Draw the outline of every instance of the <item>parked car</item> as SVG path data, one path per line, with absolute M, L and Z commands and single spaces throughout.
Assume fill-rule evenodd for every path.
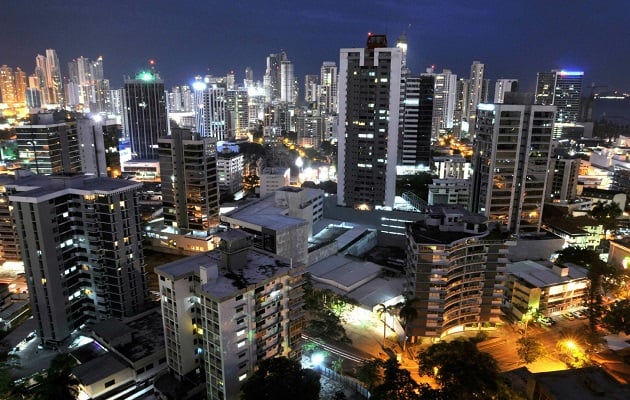
M 572 311 L 571 314 L 576 318 L 581 319 L 585 319 L 586 317 L 586 315 L 580 311 Z
M 549 317 L 542 317 L 540 320 L 540 322 L 543 326 L 550 327 L 556 324 L 556 321 Z
M 575 318 L 575 316 L 569 312 L 567 312 L 562 314 L 562 317 L 570 321 L 573 321 Z

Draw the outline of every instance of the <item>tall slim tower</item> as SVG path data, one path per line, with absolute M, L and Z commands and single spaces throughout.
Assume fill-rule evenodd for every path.
M 146 296 L 146 287 L 143 256 L 140 217 L 137 200 L 137 192 L 143 184 L 125 180 L 74 175 L 53 177 L 47 186 L 28 191 L 15 193 L 9 197 L 11 203 L 25 268 L 31 306 L 42 342 L 53 344 L 61 342 L 83 324 L 114 318 L 128 317 L 142 310 Z
M 465 115 L 468 123 L 468 136 L 472 136 L 475 131 L 476 115 L 477 105 L 483 102 L 484 76 L 484 64 L 478 61 L 473 61 L 470 70 L 470 77 L 468 87 L 468 91 Z
M 470 210 L 506 225 L 510 231 L 517 234 L 540 231 L 542 211 L 545 198 L 546 183 L 552 148 L 552 138 L 555 107 L 549 106 L 531 105 L 531 98 L 525 98 L 499 104 L 479 104 L 478 109 L 478 128 L 474 144 L 473 165 L 473 179 Z
M 217 178 L 217 156 L 216 139 L 211 137 L 201 137 L 199 133 L 183 129 L 173 129 L 171 135 L 159 139 L 160 166 L 165 225 L 184 230 L 207 231 L 218 224 L 219 204 L 219 194 Z
M 403 101 L 401 107 L 402 137 L 399 166 L 416 172 L 429 169 L 434 100 L 434 77 L 429 75 L 416 75 L 408 74 L 403 77 Z
M 157 74 L 146 71 L 136 75 L 135 79 L 125 78 L 122 98 L 123 108 L 123 119 L 124 135 L 128 138 L 131 148 L 132 158 L 138 160 L 158 160 L 157 139 L 167 135 L 169 131 L 166 106 L 166 94 L 163 82 Z
M 435 82 L 434 87 L 433 110 L 432 137 L 436 138 L 447 131 L 453 128 L 457 96 L 457 75 L 452 73 L 449 69 L 445 69 L 440 73 L 434 73 L 433 68 L 428 68 L 426 75 L 433 76 Z
M 59 62 L 56 51 L 53 49 L 46 49 L 46 81 L 49 93 L 49 99 L 51 103 L 56 104 L 64 105 L 64 96 Z
M 0 68 L 0 102 L 5 103 L 9 105 L 16 103 L 16 93 L 15 76 L 12 68 L 6 65 L 2 65 Z
M 318 90 L 318 109 L 322 112 L 329 114 L 337 114 L 337 98 L 338 94 L 337 87 L 338 72 L 336 63 L 331 61 L 324 61 L 320 70 L 320 84 Z
M 375 35 L 369 34 L 365 48 L 340 49 L 339 91 L 338 158 L 338 205 L 369 210 L 378 206 L 393 207 L 395 195 L 396 169 L 399 129 L 399 118 L 401 91 L 402 55 L 401 48 L 388 48 L 386 35 Z
M 198 75 L 193 85 L 195 102 L 195 129 L 203 137 L 210 137 L 220 141 L 226 140 L 227 133 L 226 118 L 226 92 L 225 88 L 211 82 L 207 79 L 202 80 Z
M 292 62 L 288 60 L 282 60 L 280 66 L 280 72 L 281 70 L 280 79 L 281 79 L 280 86 L 280 101 L 291 104 L 295 102 L 295 87 L 294 66 Z

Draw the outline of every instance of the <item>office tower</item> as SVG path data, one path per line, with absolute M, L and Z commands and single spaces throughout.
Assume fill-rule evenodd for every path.
M 211 83 L 207 77 L 202 79 L 199 75 L 193 85 L 195 102 L 195 129 L 203 137 L 210 137 L 222 142 L 227 139 L 226 114 L 226 92 L 224 88 L 215 83 Z
M 227 90 L 233 90 L 236 88 L 235 77 L 234 71 L 232 69 L 226 76 L 225 81 L 225 85 Z
M 295 103 L 296 98 L 295 95 L 295 87 L 294 66 L 292 62 L 288 60 L 283 60 L 280 64 L 280 101 L 287 103 Z
M 407 67 L 407 54 L 408 46 L 406 33 L 402 33 L 397 39 L 396 43 L 396 47 L 400 49 L 402 52 L 402 59 L 401 61 L 403 72 L 404 70 L 403 74 L 408 73 L 409 71 Z
M 243 89 L 233 89 L 226 92 L 225 100 L 226 114 L 226 130 L 230 138 L 242 138 L 247 137 L 249 124 L 249 98 L 247 90 Z
M 430 206 L 425 222 L 409 223 L 406 228 L 407 237 L 406 290 L 408 297 L 416 299 L 415 305 L 418 315 L 410 324 L 407 334 L 413 342 L 423 337 L 438 339 L 448 334 L 465 330 L 496 327 L 501 321 L 505 274 L 505 265 L 508 261 L 507 256 L 507 243 L 500 233 L 493 231 L 486 226 L 486 217 L 469 213 L 463 207 L 451 206 Z
M 324 61 L 320 70 L 320 84 L 318 88 L 318 108 L 322 113 L 331 114 L 337 114 L 337 82 L 338 76 L 336 63 L 332 61 Z
M 319 79 L 318 75 L 310 74 L 306 74 L 304 82 L 304 100 L 308 103 L 316 103 L 318 98 L 317 93 L 318 83 Z
M 399 115 L 401 92 L 402 52 L 399 48 L 388 48 L 386 35 L 368 35 L 366 48 L 340 49 L 339 87 L 338 160 L 338 205 L 370 210 L 378 206 L 393 207 L 395 195 L 397 153 L 398 149 Z
M 37 80 L 33 82 L 38 84 L 37 89 L 40 89 L 43 104 L 51 104 L 50 93 L 48 89 L 47 79 L 47 75 L 46 71 L 47 69 L 46 56 L 38 54 L 35 60 L 36 64 L 34 74 L 37 78 Z
M 494 101 L 495 104 L 502 104 L 504 101 L 504 97 L 506 92 L 516 92 L 518 89 L 518 80 L 514 79 L 497 79 L 495 84 Z
M 453 134 L 456 138 L 460 138 L 464 135 L 463 131 L 467 131 L 468 129 L 465 112 L 467 107 L 468 89 L 468 85 L 469 83 L 467 79 L 459 78 L 456 83 L 455 96 L 455 110 L 453 114 Z
M 49 184 L 33 190 L 13 194 L 9 198 L 11 203 L 25 268 L 32 312 L 37 324 L 38 333 L 43 343 L 57 344 L 70 336 L 72 331 L 84 324 L 107 319 L 128 317 L 142 310 L 146 296 L 146 289 L 140 219 L 136 194 L 143 184 L 132 181 L 90 177 L 82 175 L 52 176 Z
M 45 175 L 67 173 L 77 173 L 81 171 L 81 162 L 76 120 L 67 118 L 66 113 L 40 113 L 38 114 L 31 114 L 29 123 L 15 127 L 18 147 L 18 156 L 22 162 L 22 166 L 36 173 Z
M 551 158 L 550 162 L 548 179 L 547 184 L 546 199 L 556 202 L 574 200 L 577 195 L 577 190 L 580 164 L 581 160 L 578 158 L 564 158 L 560 156 L 556 156 Z
M 243 186 L 244 154 L 232 150 L 226 145 L 217 155 L 217 178 L 219 191 L 223 194 L 233 195 L 241 191 Z
M 39 89 L 30 87 L 26 89 L 26 94 L 25 98 L 26 104 L 29 109 L 37 109 L 41 108 L 43 103 L 41 93 Z
M 0 68 L 0 103 L 4 103 L 10 105 L 16 103 L 16 95 L 15 76 L 12 68 L 6 65 L 2 65 Z
M 402 77 L 402 103 L 400 113 L 401 117 L 402 137 L 399 166 L 407 170 L 416 172 L 429 170 L 431 138 L 432 130 L 434 98 L 434 89 L 435 81 L 433 76 L 427 75 L 420 76 L 408 74 Z
M 157 141 L 159 137 L 167 136 L 169 129 L 166 106 L 166 96 L 163 82 L 157 74 L 146 71 L 136 75 L 135 80 L 128 77 L 124 80 L 124 85 L 122 93 L 122 105 L 123 111 L 122 116 L 124 135 L 129 142 L 133 159 L 140 160 L 158 160 Z
M 80 114 L 77 118 L 77 134 L 80 152 L 81 172 L 92 175 L 104 177 L 108 176 L 107 170 L 108 164 L 106 164 L 106 151 L 104 141 L 104 129 L 103 131 L 104 121 L 100 116 L 92 117 Z
M 516 234 L 540 231 L 542 208 L 544 204 L 547 174 L 550 158 L 555 106 L 531 105 L 532 100 L 525 94 L 511 100 L 505 99 L 504 104 L 481 104 L 478 108 L 478 129 L 474 143 L 471 211 L 485 215 L 492 221 L 497 221 L 507 226 L 510 231 Z
M 170 136 L 158 138 L 161 181 L 165 224 L 185 231 L 195 230 L 200 231 L 207 231 L 218 224 L 219 198 L 217 179 L 217 156 L 216 139 L 211 137 L 202 137 L 200 133 L 187 130 L 174 128 Z
M 452 130 L 457 97 L 456 88 L 457 90 L 457 76 L 447 69 L 443 69 L 442 73 L 435 73 L 433 68 L 427 68 L 427 73 L 422 75 L 433 76 L 435 81 L 434 87 L 433 106 L 432 138 L 437 138 L 448 131 Z
M 550 72 L 544 72 L 538 73 L 537 78 L 535 104 L 544 105 L 553 105 L 557 108 L 555 120 L 556 124 L 556 129 L 554 133 L 554 138 L 561 137 L 563 127 L 567 126 L 574 126 L 579 119 L 580 113 L 581 97 L 584 73 L 579 71 L 553 70 Z
M 468 129 L 467 136 L 472 137 L 475 132 L 475 128 L 477 105 L 483 102 L 484 96 L 484 85 L 488 84 L 486 81 L 484 84 L 484 64 L 478 61 L 473 61 L 470 70 L 470 78 L 468 82 L 468 92 L 466 100 L 464 115 L 468 124 Z M 487 85 L 486 87 L 486 97 L 487 95 Z
M 282 61 L 287 61 L 287 57 L 285 52 L 281 52 L 278 54 L 271 53 L 267 58 L 267 67 L 265 72 L 264 83 L 267 93 L 267 102 L 271 103 L 280 100 L 281 94 L 281 65 Z
M 304 265 L 252 247 L 247 233 L 239 230 L 232 230 L 219 235 L 219 241 L 215 250 L 163 265 L 156 269 L 159 278 L 167 360 L 170 373 L 185 386 L 191 383 L 186 377 L 203 372 L 205 376 L 206 395 L 208 399 L 239 399 L 241 384 L 253 374 L 259 361 L 280 356 L 296 359 L 301 358 L 302 332 L 304 321 L 303 299 Z

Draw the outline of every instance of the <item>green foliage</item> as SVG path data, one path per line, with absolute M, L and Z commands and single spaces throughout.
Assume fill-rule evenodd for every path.
M 432 375 L 439 384 L 445 397 L 451 400 L 483 398 L 492 398 L 501 392 L 501 381 L 496 360 L 489 354 L 478 350 L 475 343 L 469 340 L 458 339 L 450 342 L 441 342 L 434 344 L 425 350 L 419 353 L 419 371 L 421 375 Z
M 517 339 L 517 353 L 519 357 L 525 364 L 529 364 L 534 362 L 539 359 L 545 354 L 545 350 L 543 344 L 538 340 L 530 336 L 525 336 Z
M 241 400 L 291 400 L 295 399 L 318 400 L 321 387 L 318 373 L 309 369 L 302 369 L 298 361 L 288 359 L 285 357 L 278 357 L 260 361 L 258 370 L 244 382 L 241 388 Z
M 338 357 L 332 361 L 331 365 L 331 369 L 335 372 L 341 374 L 342 372 L 343 363 L 344 359 L 342 357 Z
M 368 390 L 373 391 L 375 387 L 381 384 L 383 379 L 383 369 L 384 361 L 379 359 L 374 359 L 363 362 L 357 371 L 357 379 L 364 383 Z
M 574 246 L 570 246 L 559 251 L 558 263 L 563 263 L 570 262 L 583 267 L 587 270 L 587 276 L 589 280 L 589 285 L 585 302 L 589 319 L 589 326 L 592 332 L 596 332 L 598 323 L 603 312 L 602 297 L 602 283 L 610 277 L 616 277 L 616 272 L 615 268 L 607 264 L 599 258 L 599 253 L 594 250 Z
M 615 334 L 622 332 L 630 336 L 630 299 L 625 299 L 611 303 L 606 313 L 602 319 L 602 324 L 606 329 Z
M 397 361 L 392 358 L 382 363 L 382 367 L 384 371 L 384 375 L 383 382 L 379 385 L 371 392 L 372 396 L 370 398 L 374 400 L 411 400 L 438 399 L 437 395 L 439 391 L 435 391 L 427 385 L 420 385 L 412 379 L 409 370 L 401 369 Z
M 607 231 L 615 230 L 617 226 L 617 218 L 622 215 L 622 211 L 619 206 L 617 202 L 606 203 L 599 201 L 593 205 L 593 207 L 590 212 L 591 216 L 603 225 L 604 230 Z
M 49 367 L 44 375 L 36 377 L 38 384 L 34 391 L 34 400 L 47 400 L 51 399 L 62 400 L 73 400 L 77 398 L 79 381 L 71 375 L 73 366 L 77 363 L 69 354 L 59 354 L 52 359 Z
M 305 308 L 309 313 L 310 320 L 307 325 L 306 329 L 306 333 L 312 336 L 324 339 L 326 338 L 348 342 L 349 340 L 342 324 L 344 313 L 353 309 L 359 303 L 355 300 L 335 293 L 328 289 L 324 290 L 315 289 L 308 274 L 304 286 L 304 294 Z

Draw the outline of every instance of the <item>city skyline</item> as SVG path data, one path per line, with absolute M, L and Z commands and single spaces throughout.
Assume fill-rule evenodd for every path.
M 154 59 L 167 88 L 191 82 L 197 74 L 223 75 L 234 69 L 238 83 L 243 81 L 246 66 L 253 68 L 255 80 L 262 80 L 267 54 L 284 50 L 295 65 L 295 76 L 301 82 L 306 74 L 317 73 L 324 61 L 339 61 L 339 48 L 362 47 L 367 32 L 386 34 L 392 45 L 401 33 L 406 32 L 409 45 L 408 65 L 416 74 L 433 64 L 438 72 L 447 67 L 459 76 L 465 76 L 472 61 L 478 60 L 485 64 L 488 79 L 513 78 L 521 81 L 520 90 L 533 92 L 537 72 L 560 68 L 585 70 L 585 95 L 593 82 L 597 87 L 630 91 L 630 77 L 622 71 L 628 55 L 609 46 L 618 37 L 623 37 L 624 17 L 630 9 L 630 4 L 617 0 L 611 0 L 604 4 L 532 1 L 515 4 L 490 0 L 475 3 L 475 8 L 462 0 L 434 3 L 403 1 L 387 4 L 374 0 L 357 5 L 326 1 L 315 4 L 285 3 L 277 0 L 260 4 L 232 2 L 211 6 L 197 0 L 169 3 L 140 1 L 131 2 L 97 3 L 92 4 L 74 3 L 62 8 L 51 4 L 28 4 L 12 2 L 3 6 L 5 20 L 0 29 L 0 63 L 22 68 L 29 75 L 35 67 L 35 56 L 50 48 L 57 50 L 63 77 L 68 75 L 67 62 L 82 56 L 94 59 L 103 55 L 105 76 L 112 81 L 112 88 L 121 87 L 125 75 L 132 76 Z

